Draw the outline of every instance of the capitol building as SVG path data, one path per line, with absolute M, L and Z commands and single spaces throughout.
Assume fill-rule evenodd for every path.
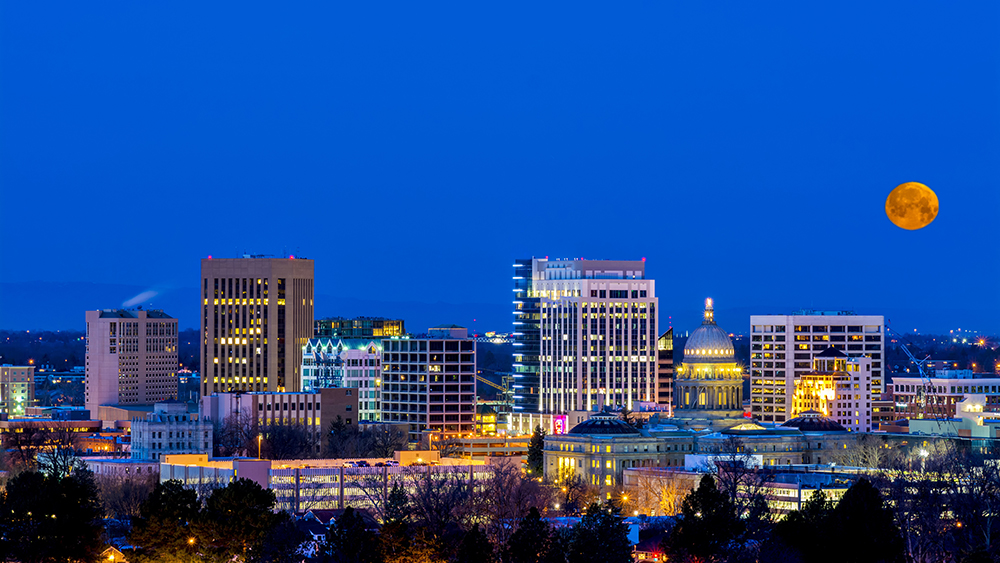
M 687 430 L 722 430 L 746 422 L 743 416 L 742 369 L 736 362 L 734 346 L 728 334 L 715 323 L 713 303 L 711 298 L 706 300 L 703 324 L 693 332 L 685 344 L 683 362 L 677 371 L 674 386 L 675 405 L 673 418 L 667 422 Z

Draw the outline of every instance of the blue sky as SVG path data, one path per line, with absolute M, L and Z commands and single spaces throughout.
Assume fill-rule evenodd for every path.
M 510 266 L 514 257 L 647 258 L 648 273 L 657 279 L 662 310 L 678 312 L 678 325 L 696 325 L 701 299 L 715 297 L 720 321 L 737 330 L 749 323 L 745 312 L 782 312 L 801 307 L 844 308 L 888 315 L 900 330 L 942 331 L 961 326 L 1000 333 L 996 251 L 1000 161 L 1000 47 L 994 38 L 1000 14 L 996 3 L 545 3 L 352 3 L 344 6 L 259 3 L 2 3 L 0 15 L 0 328 L 63 327 L 64 308 L 84 309 L 117 306 L 134 295 L 47 300 L 25 290 L 24 282 L 75 283 L 173 290 L 182 325 L 193 326 L 200 257 L 290 252 L 316 259 L 317 314 L 356 313 L 358 301 L 389 315 L 392 303 L 405 303 L 421 323 L 454 322 L 501 329 L 509 326 Z M 890 189 L 906 181 L 922 181 L 937 192 L 942 210 L 932 226 L 912 233 L 891 225 L 883 210 Z M 438 302 L 454 304 L 444 319 L 433 310 Z

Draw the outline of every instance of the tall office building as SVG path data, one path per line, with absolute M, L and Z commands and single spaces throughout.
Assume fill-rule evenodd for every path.
M 382 422 L 409 424 L 409 441 L 420 442 L 422 431 L 429 430 L 443 435 L 460 436 L 472 434 L 476 429 L 476 343 L 454 329 L 436 332 L 440 335 L 393 340 L 383 340 L 382 365 Z
M 539 396 L 540 344 L 540 299 L 534 296 L 533 285 L 535 259 L 521 259 L 514 262 L 513 312 L 514 316 L 513 341 L 513 413 L 535 414 L 541 412 Z
M 530 289 L 525 289 L 526 297 L 538 299 L 539 349 L 538 373 L 539 411 L 546 413 L 567 413 L 571 411 L 598 410 L 604 406 L 636 408 L 635 402 L 657 402 L 657 364 L 656 343 L 658 335 L 657 301 L 653 280 L 645 279 L 645 261 L 567 260 L 532 259 Z
M 201 331 L 203 342 L 201 369 L 203 397 L 215 392 L 249 391 L 258 392 L 292 392 L 301 390 L 302 349 L 312 336 L 314 325 L 314 264 L 311 259 L 248 257 L 233 259 L 202 259 L 201 264 L 202 307 Z
M 176 397 L 178 388 L 176 374 L 178 367 L 178 321 L 159 310 L 122 310 L 106 309 L 86 312 L 85 403 L 93 419 L 100 419 L 99 406 L 104 405 L 152 405 L 157 402 Z
M 872 430 L 873 422 L 872 418 L 871 369 L 872 359 L 861 356 L 850 357 L 837 349 L 829 348 L 815 356 L 813 369 L 799 376 L 797 381 L 792 403 L 792 417 L 797 417 L 813 411 L 838 423 L 851 432 L 868 432 Z
M 849 355 L 863 355 L 871 359 L 871 395 L 876 398 L 884 391 L 883 362 L 885 330 L 884 317 L 880 315 L 858 315 L 850 311 L 825 311 L 803 310 L 790 315 L 751 315 L 751 415 L 763 422 L 784 422 L 792 418 L 791 414 L 796 383 L 802 375 L 813 369 L 814 357 L 829 348 L 842 351 Z

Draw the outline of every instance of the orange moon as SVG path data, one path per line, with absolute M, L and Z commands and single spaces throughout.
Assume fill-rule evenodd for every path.
M 925 185 L 917 182 L 907 182 L 898 186 L 890 192 L 885 205 L 886 214 L 895 225 L 906 230 L 916 230 L 925 227 L 934 221 L 938 213 L 939 203 L 935 192 Z

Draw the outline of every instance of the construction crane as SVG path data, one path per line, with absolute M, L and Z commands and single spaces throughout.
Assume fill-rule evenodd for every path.
M 502 379 L 502 386 L 476 374 L 475 378 L 477 382 L 485 384 L 499 391 L 499 396 L 502 406 L 502 410 L 497 412 L 502 416 L 510 416 L 513 411 L 513 394 L 509 378 L 505 374 Z
M 924 369 L 924 364 L 932 357 L 929 355 L 919 361 L 910 351 L 904 342 L 905 337 L 896 331 L 886 326 L 886 330 L 895 335 L 899 340 L 900 346 L 911 362 L 917 366 L 918 372 L 921 379 L 921 386 L 916 389 L 916 401 L 920 407 L 920 418 L 927 418 L 927 396 L 935 392 L 935 387 Z

